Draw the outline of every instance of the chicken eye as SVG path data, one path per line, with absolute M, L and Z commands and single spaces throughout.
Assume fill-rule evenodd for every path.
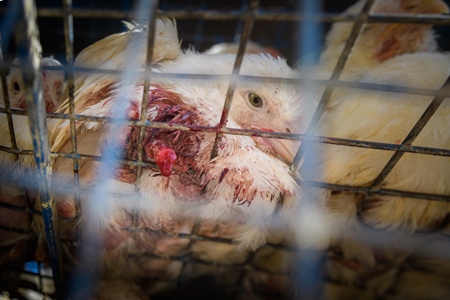
M 13 89 L 15 92 L 19 92 L 20 90 L 20 86 L 16 80 L 13 84 Z
M 263 105 L 263 101 L 261 97 L 253 93 L 251 93 L 248 95 L 248 99 L 251 105 L 255 107 L 261 107 Z

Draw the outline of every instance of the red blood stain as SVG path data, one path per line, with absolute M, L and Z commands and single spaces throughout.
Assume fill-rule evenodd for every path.
M 59 89 L 61 87 L 62 83 L 61 81 L 54 81 L 53 84 L 53 88 L 55 89 Z
M 221 183 L 225 176 L 228 172 L 229 170 L 228 168 L 224 168 L 219 178 L 219 183 Z
M 132 102 L 131 101 L 129 109 L 127 113 L 128 113 L 128 117 L 133 120 L 138 120 L 140 119 L 140 115 L 139 108 L 137 104 L 138 103 Z
M 332 259 L 339 263 L 348 268 L 355 270 L 359 269 L 361 266 L 362 265 L 358 262 L 353 260 L 337 257 L 336 257 Z

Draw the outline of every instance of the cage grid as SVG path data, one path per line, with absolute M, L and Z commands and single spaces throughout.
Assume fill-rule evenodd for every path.
M 374 195 L 401 196 L 426 200 L 450 201 L 450 195 L 440 195 L 388 189 L 380 186 L 404 153 L 414 153 L 449 157 L 450 149 L 439 149 L 412 145 L 415 139 L 446 97 L 450 96 L 447 84 L 440 90 L 413 89 L 394 86 L 348 82 L 338 79 L 364 24 L 371 22 L 392 22 L 415 23 L 450 24 L 450 18 L 446 16 L 413 16 L 373 13 L 368 13 L 375 0 L 367 0 L 361 14 L 325 14 L 311 15 L 294 12 L 273 12 L 261 10 L 259 1 L 251 0 L 246 9 L 226 12 L 212 10 L 192 11 L 156 11 L 159 2 L 153 0 L 149 14 L 150 24 L 154 24 L 156 16 L 172 17 L 176 19 L 221 20 L 241 20 L 243 24 L 233 74 L 238 74 L 243 57 L 246 44 L 250 37 L 255 21 L 284 21 L 340 22 L 344 21 L 353 22 L 352 30 L 345 47 L 333 72 L 330 80 L 296 79 L 286 80 L 294 83 L 311 82 L 322 84 L 326 87 L 317 110 L 305 134 L 271 133 L 245 129 L 227 128 L 225 124 L 234 89 L 233 82 L 229 87 L 220 122 L 217 126 L 205 127 L 200 126 L 178 125 L 147 121 L 144 117 L 148 102 L 144 100 L 141 109 L 141 119 L 137 121 L 113 118 L 85 116 L 75 114 L 74 93 L 75 89 L 73 73 L 78 72 L 89 72 L 121 75 L 122 70 L 103 70 L 74 67 L 74 18 L 99 18 L 132 19 L 136 16 L 133 12 L 103 9 L 85 9 L 73 8 L 70 0 L 64 0 L 62 8 L 37 8 L 37 17 L 53 17 L 64 18 L 64 37 L 67 65 L 63 67 L 42 67 L 43 70 L 62 70 L 66 72 L 69 92 L 69 114 L 57 113 L 44 113 L 44 102 L 36 100 L 42 92 L 38 75 L 41 67 L 33 65 L 29 74 L 28 85 L 33 87 L 33 95 L 29 94 L 27 100 L 28 107 L 26 112 L 11 107 L 7 96 L 6 73 L 7 68 L 19 66 L 2 61 L 2 84 L 5 106 L 0 112 L 6 114 L 10 131 L 11 147 L 0 146 L 0 150 L 17 155 L 34 155 L 39 163 L 40 177 L 45 177 L 50 158 L 64 157 L 72 159 L 73 163 L 75 188 L 70 191 L 76 193 L 77 205 L 77 218 L 79 211 L 79 196 L 90 191 L 79 188 L 79 160 L 90 160 L 101 161 L 103 157 L 78 153 L 75 122 L 83 120 L 94 122 L 107 122 L 141 127 L 139 140 L 142 141 L 145 127 L 173 130 L 184 130 L 217 133 L 212 158 L 216 155 L 218 142 L 223 135 L 230 134 L 297 140 L 303 141 L 291 167 L 296 170 L 310 143 L 321 143 L 392 151 L 393 155 L 371 186 L 351 186 L 296 179 L 301 186 L 359 193 L 365 198 Z M 313 135 L 314 131 L 335 87 L 346 87 L 434 96 L 427 109 L 406 138 L 399 144 L 392 144 Z M 62 286 L 61 265 L 61 251 L 56 233 L 57 226 L 52 199 L 48 194 L 49 190 L 48 179 L 38 186 L 42 205 L 41 212 L 30 208 L 28 200 L 25 208 L 0 202 L 0 207 L 44 217 L 53 275 L 57 289 Z M 65 119 L 70 121 L 72 153 L 49 152 L 44 126 L 46 118 Z M 34 135 L 34 140 L 37 145 L 33 150 L 19 149 L 16 145 L 12 115 L 28 115 L 31 119 L 33 131 L 40 124 Z M 240 274 L 235 284 L 230 284 L 229 288 L 236 294 L 242 291 L 241 285 L 246 271 L 255 269 L 262 272 L 277 273 L 252 265 L 254 256 L 264 249 L 281 249 L 294 252 L 298 251 L 297 247 L 268 243 L 255 251 L 251 252 L 242 264 L 222 266 L 239 270 Z M 190 78 L 229 78 L 228 76 L 176 74 L 157 74 L 148 69 L 144 72 L 138 72 L 140 77 L 145 78 L 144 95 L 145 99 L 151 79 L 156 77 L 169 78 L 177 77 Z M 187 283 L 182 275 L 185 268 L 191 263 L 195 263 L 218 266 L 215 264 L 183 255 L 181 256 L 169 256 L 169 260 L 180 261 L 182 265 L 180 275 L 173 281 L 179 286 Z M 21 45 L 28 51 L 29 65 L 19 65 L 25 73 L 30 71 L 32 60 L 39 52 L 29 46 L 37 36 L 28 31 L 28 37 L 22 36 Z M 231 239 L 207 237 L 197 233 L 197 223 L 192 233 L 187 234 L 181 233 L 176 236 L 188 239 L 192 242 L 198 240 L 233 244 Z M 142 158 L 143 149 L 141 144 L 137 161 L 119 159 L 117 162 L 137 167 L 138 177 L 142 167 L 156 167 L 153 163 L 144 162 Z M 35 26 L 33 2 L 24 0 L 25 24 Z M 153 47 L 154 33 L 151 29 L 148 40 L 147 65 L 149 65 Z M 239 79 L 260 81 L 277 82 L 279 78 L 265 78 L 239 75 Z M 0 229 L 22 233 L 30 232 L 1 225 Z M 157 259 L 165 258 L 154 254 L 145 255 Z M 123 229 L 133 231 L 138 230 L 134 224 L 129 228 Z M 155 232 L 170 237 L 174 236 L 166 233 Z M 2 14 L 9 12 L 3 8 Z

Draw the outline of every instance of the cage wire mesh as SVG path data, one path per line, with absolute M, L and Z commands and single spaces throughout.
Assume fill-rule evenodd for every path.
M 103 258 L 94 249 L 100 248 L 100 239 L 92 228 L 83 237 L 67 235 L 67 228 L 76 227 L 82 212 L 89 215 L 88 221 L 96 218 L 95 212 L 107 197 L 124 197 L 109 192 L 108 181 L 95 191 L 80 187 L 80 170 L 89 161 L 128 165 L 139 178 L 144 168 L 156 168 L 155 164 L 144 160 L 142 146 L 138 147 L 137 159 L 105 158 L 101 155 L 81 153 L 76 127 L 77 121 L 112 122 L 140 128 L 156 128 L 172 130 L 174 125 L 161 122 L 146 122 L 146 104 L 141 105 L 141 119 L 131 120 L 78 115 L 74 101 L 76 74 L 84 73 L 117 75 L 122 79 L 138 79 L 133 69 L 133 54 L 124 70 L 99 70 L 72 66 L 76 55 L 87 46 L 109 35 L 124 30 L 120 20 L 147 20 L 152 28 L 157 17 L 172 17 L 177 20 L 178 34 L 184 48 L 191 46 L 202 52 L 217 43 L 234 42 L 236 57 L 233 73 L 239 74 L 246 44 L 257 41 L 269 53 L 285 57 L 291 66 L 298 66 L 298 59 L 307 65 L 317 60 L 325 34 L 333 22 L 345 22 L 351 24 L 350 32 L 329 80 L 290 78 L 282 81 L 297 84 L 325 87 L 318 106 L 304 134 L 263 132 L 247 129 L 227 128 L 225 124 L 235 86 L 230 83 L 219 127 L 176 125 L 176 130 L 205 131 L 217 137 L 212 157 L 216 155 L 220 139 L 229 134 L 298 140 L 303 141 L 292 162 L 293 171 L 303 164 L 301 176 L 295 179 L 305 190 L 305 202 L 314 207 L 313 193 L 318 190 L 331 190 L 334 195 L 357 193 L 359 214 L 373 204 L 369 199 L 385 196 L 394 196 L 431 201 L 449 202 L 450 195 L 384 188 L 383 183 L 404 155 L 432 155 L 448 160 L 450 149 L 416 145 L 414 141 L 449 94 L 445 87 L 436 90 L 340 80 L 347 60 L 365 26 L 382 22 L 413 24 L 435 24 L 439 35 L 438 44 L 443 51 L 450 49 L 448 34 L 449 16 L 369 13 L 376 0 L 366 1 L 361 13 L 339 14 L 355 1 L 261 1 L 248 0 L 236 1 L 109 1 L 105 3 L 90 1 L 0 1 L 2 18 L 1 38 L 2 42 L 1 73 L 4 105 L 1 109 L 2 125 L 8 128 L 8 141 L 1 142 L 2 159 L 10 161 L 32 159 L 36 162 L 36 170 L 30 171 L 19 182 L 16 171 L 8 164 L 2 164 L 2 184 L 0 208 L 1 257 L 1 299 L 60 299 L 68 297 L 85 299 L 96 286 L 100 270 L 92 271 Z M 176 238 L 187 248 L 175 255 L 159 254 L 154 251 L 127 253 L 130 268 L 121 273 L 131 272 L 131 265 L 143 266 L 144 274 L 137 282 L 154 299 L 180 299 L 203 298 L 230 299 L 266 298 L 335 299 L 363 298 L 372 299 L 396 299 L 396 289 L 408 276 L 412 272 L 431 274 L 426 280 L 447 286 L 436 296 L 430 291 L 430 300 L 449 294 L 446 267 L 449 247 L 447 234 L 435 230 L 448 227 L 445 217 L 433 228 L 425 232 L 390 232 L 362 223 L 357 229 L 346 233 L 347 239 L 364 242 L 376 248 L 383 248 L 386 240 L 395 240 L 404 248 L 415 248 L 426 240 L 427 246 L 423 253 L 444 259 L 438 263 L 431 260 L 419 261 L 413 254 L 403 257 L 398 249 L 393 250 L 401 259 L 380 255 L 368 265 L 348 258 L 344 246 L 337 244 L 323 250 L 305 250 L 295 242 L 271 240 L 253 251 L 237 251 L 240 258 L 230 263 L 219 263 L 203 259 L 191 249 L 202 242 L 233 245 L 233 239 L 214 236 L 208 232 L 198 219 L 190 225 L 190 229 L 173 235 L 167 230 L 158 230 L 150 226 L 142 226 L 137 215 L 131 215 L 129 224 L 122 226 L 123 231 L 135 237 L 142 232 L 150 239 Z M 429 96 L 433 98 L 406 138 L 394 143 L 314 135 L 333 92 L 343 88 Z M 393 155 L 369 185 L 341 184 L 316 180 L 306 174 L 314 172 L 319 146 L 324 144 L 387 151 Z M 67 111 L 46 112 L 40 72 L 64 70 L 68 96 Z M 26 111 L 12 106 L 6 75 L 18 66 L 22 71 L 25 90 Z M 60 120 L 69 121 L 70 146 L 62 151 L 50 151 L 48 124 Z M 73 187 L 51 186 L 51 159 L 67 160 L 73 171 Z M 16 116 L 28 116 L 33 147 L 24 149 L 16 139 L 18 122 Z M 54 199 L 66 193 L 75 195 L 75 214 L 63 217 Z M 314 210 L 307 205 L 297 225 L 315 228 Z M 63 66 L 43 66 L 39 65 L 40 43 L 43 57 L 54 56 Z M 155 37 L 153 30 L 149 30 L 148 38 L 143 42 L 149 45 L 146 63 L 150 65 Z M 385 287 L 372 288 L 380 274 L 388 274 L 391 283 Z M 144 99 L 153 78 L 159 76 L 147 68 L 144 86 Z M 283 256 L 290 257 L 290 269 L 269 264 Z M 77 266 L 68 271 L 69 260 L 78 254 Z M 167 274 L 158 269 L 157 265 L 168 265 L 173 273 Z M 181 77 L 207 80 L 208 76 L 190 76 L 174 74 Z M 116 292 L 121 286 L 112 284 L 103 288 Z M 142 145 L 145 130 L 140 129 L 138 139 Z M 82 211 L 80 200 L 87 197 L 87 205 Z M 17 56 L 21 62 L 12 62 Z

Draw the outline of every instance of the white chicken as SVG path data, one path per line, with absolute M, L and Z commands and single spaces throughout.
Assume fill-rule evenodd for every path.
M 134 277 L 143 273 L 142 266 L 134 264 L 126 255 L 148 253 L 166 256 L 178 254 L 188 246 L 189 238 L 165 237 L 164 234 L 192 233 L 194 225 L 193 218 L 197 216 L 206 221 L 229 227 L 228 235 L 236 241 L 242 250 L 254 249 L 265 242 L 280 196 L 286 197 L 280 214 L 287 214 L 296 204 L 298 189 L 287 164 L 278 158 L 292 159 L 295 148 L 295 143 L 274 139 L 232 135 L 225 135 L 220 144 L 217 157 L 209 160 L 216 134 L 172 129 L 146 128 L 143 142 L 144 162 L 156 161 L 160 170 L 145 168 L 138 180 L 132 167 L 118 164 L 111 169 L 112 180 L 111 191 L 127 195 L 114 199 L 112 210 L 107 210 L 95 220 L 102 237 L 105 256 L 103 263 L 108 276 L 125 276 L 121 270 L 127 265 L 127 276 Z M 154 77 L 151 82 L 146 120 L 193 126 L 213 126 L 218 125 L 228 86 L 227 79 L 165 79 Z M 287 83 L 265 83 L 240 81 L 236 88 L 226 127 L 261 130 L 272 132 L 298 132 L 298 120 L 302 114 L 302 99 L 298 86 Z M 143 82 L 117 82 L 117 77 L 94 75 L 82 75 L 76 79 L 75 110 L 80 115 L 113 117 L 118 110 L 133 120 L 140 120 Z M 82 121 L 77 123 L 78 153 L 102 156 L 114 139 L 120 143 L 119 155 L 134 161 L 137 157 L 139 129 L 133 126 L 113 127 L 108 124 Z M 187 51 L 176 57 L 166 57 L 153 66 L 153 72 L 225 75 L 232 73 L 235 56 L 230 54 L 210 55 Z M 145 31 L 132 29 L 129 32 L 109 37 L 85 49 L 75 61 L 90 67 L 91 60 L 96 67 L 118 69 L 114 61 L 122 62 L 127 40 L 122 37 L 141 35 L 145 42 Z M 296 76 L 284 60 L 264 55 L 245 55 L 240 74 L 283 78 Z M 167 37 L 176 32 L 173 22 L 158 19 L 156 26 L 155 54 L 169 43 L 173 47 L 179 45 L 176 35 L 168 39 L 158 40 L 158 36 Z M 80 184 L 84 189 L 95 186 L 101 162 L 83 160 L 80 164 Z M 54 181 L 57 186 L 70 185 L 72 173 L 72 161 L 58 157 L 53 163 Z M 69 124 L 63 121 L 54 131 L 52 151 L 65 152 L 71 150 Z M 73 197 L 66 195 L 58 199 L 58 213 L 65 217 L 75 217 L 75 206 Z M 220 262 L 228 259 L 218 253 L 238 253 L 235 245 L 217 252 L 209 245 L 209 251 L 202 256 Z M 100 49 L 107 43 L 113 41 L 113 37 L 118 38 L 116 46 L 108 44 L 108 50 L 115 57 L 100 63 L 104 56 Z M 134 233 L 122 229 L 133 224 L 132 215 L 137 213 L 139 217 L 137 227 L 144 230 Z M 121 89 L 131 91 L 125 98 L 119 97 Z M 206 247 L 192 246 L 200 254 Z M 107 137 L 112 127 L 116 135 Z M 146 57 L 140 51 L 136 57 Z M 170 260 L 162 265 L 169 268 Z M 210 231 L 204 223 L 205 232 Z M 142 59 L 138 63 L 142 69 Z
M 357 80 L 359 76 L 370 70 L 388 59 L 405 53 L 430 52 L 437 50 L 437 45 L 434 32 L 431 28 L 433 24 L 409 23 L 376 23 L 365 24 L 362 31 L 353 48 L 346 63 L 340 78 L 343 80 Z M 439 14 L 448 13 L 449 9 L 446 3 L 441 0 L 379 0 L 374 2 L 370 12 L 377 13 L 428 14 Z M 344 48 L 353 26 L 353 22 L 339 22 L 334 24 L 330 31 L 326 34 L 325 48 L 320 57 L 319 65 L 317 69 L 322 72 L 329 75 L 336 65 L 340 55 Z M 360 13 L 366 1 L 360 0 L 355 4 L 348 8 L 344 13 Z
M 346 275 L 352 283 L 361 276 L 360 272 L 371 273 L 375 267 L 379 267 L 377 261 L 384 257 L 379 248 L 391 248 L 393 258 L 384 259 L 397 265 L 408 257 L 413 248 L 403 248 L 399 241 L 385 238 L 383 242 L 374 249 L 369 242 L 353 241 L 351 230 L 361 228 L 360 221 L 367 225 L 380 229 L 397 230 L 408 233 L 418 230 L 433 230 L 439 228 L 445 220 L 449 211 L 449 206 L 447 202 L 381 195 L 375 195 L 364 199 L 363 195 L 348 193 L 329 193 L 323 207 L 324 212 L 322 224 L 327 224 L 328 233 L 324 235 L 309 236 L 308 242 L 320 247 L 337 246 L 345 260 L 332 264 L 334 278 L 339 281 Z M 320 122 L 317 135 L 396 144 L 401 143 L 430 103 L 432 97 L 415 95 L 375 91 L 342 89 L 330 102 Z M 383 84 L 393 84 L 406 87 L 440 89 L 450 74 L 450 55 L 439 53 L 417 53 L 400 55 L 391 59 L 373 69 L 361 78 L 360 82 Z M 319 159 L 320 177 L 314 179 L 326 182 L 354 186 L 370 186 L 392 156 L 393 152 L 333 145 L 321 145 Z M 449 181 L 450 159 L 446 157 L 405 153 L 382 184 L 383 188 L 396 190 L 445 195 L 450 194 Z M 450 103 L 447 98 L 442 104 L 415 140 L 413 145 L 446 149 L 450 149 L 450 139 L 445 129 L 449 126 Z M 395 278 L 394 271 L 388 279 L 381 281 L 388 288 Z
M 42 78 L 43 94 L 47 112 L 54 112 L 58 108 L 62 101 L 65 82 L 65 76 L 64 71 L 42 70 Z M 11 68 L 10 72 L 7 77 L 7 81 L 10 104 L 12 108 L 26 109 L 25 100 L 25 87 L 22 78 L 22 72 L 17 68 Z M 45 57 L 41 59 L 41 66 L 62 66 L 61 63 L 52 57 Z M 3 94 L 1 96 L 0 105 L 4 106 Z M 12 62 L 16 64 L 20 61 L 16 59 Z
M 367 226 L 409 234 L 419 230 L 435 230 L 444 224 L 450 206 L 445 202 L 433 201 L 403 197 L 376 195 L 368 197 L 352 193 L 328 192 L 318 196 L 322 198 L 316 203 L 322 210 L 315 221 L 326 228 L 316 234 L 308 234 L 303 229 L 299 235 L 303 247 L 313 246 L 323 249 L 331 247 L 326 265 L 327 275 L 334 281 L 363 285 L 372 297 L 382 295 L 393 289 L 400 295 L 406 295 L 396 278 L 401 270 L 401 265 L 417 247 L 402 245 L 402 239 L 385 237 L 377 241 L 355 239 L 355 233 Z M 375 24 L 366 27 L 350 56 L 341 78 L 355 80 L 359 82 L 439 90 L 446 81 L 450 73 L 450 54 L 435 52 L 436 45 L 430 25 L 396 24 L 379 26 Z M 395 144 L 401 144 L 417 121 L 425 111 L 433 97 L 408 94 L 341 88 L 335 88 L 316 131 L 316 135 Z M 344 146 L 321 144 L 318 158 L 318 176 L 310 179 L 349 186 L 370 186 L 392 156 L 393 152 Z M 450 195 L 449 175 L 450 160 L 446 157 L 406 153 L 382 183 L 381 188 L 432 194 Z M 436 148 L 450 149 L 450 139 L 445 128 L 449 127 L 450 104 L 447 98 L 442 104 L 415 140 L 412 145 Z M 319 75 L 330 74 L 338 57 L 350 28 L 348 24 L 335 25 L 327 38 L 328 46 L 338 46 L 325 49 L 318 67 Z M 441 1 L 381 1 L 375 3 L 377 12 L 390 12 L 389 8 L 400 4 L 401 12 L 408 7 L 416 13 L 437 13 L 448 12 L 448 7 Z M 337 299 L 346 293 L 337 289 L 335 295 L 329 299 Z M 421 286 L 416 293 L 425 296 Z M 399 32 L 412 32 L 401 36 Z M 353 8 L 362 6 L 361 1 Z

